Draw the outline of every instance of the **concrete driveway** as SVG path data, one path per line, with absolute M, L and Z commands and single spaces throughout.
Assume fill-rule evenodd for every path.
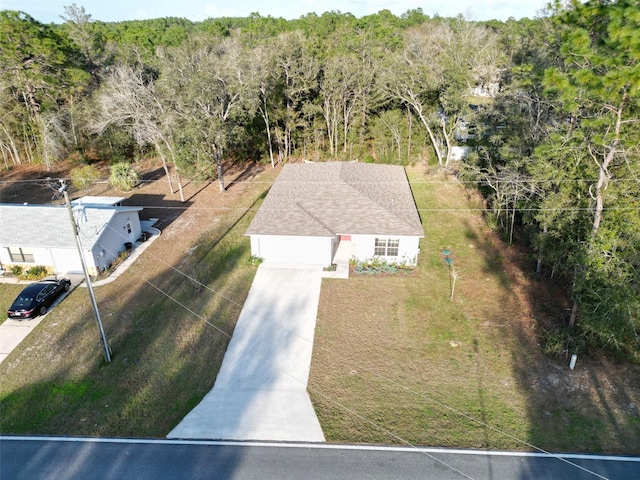
M 316 319 L 322 276 L 322 266 L 291 266 L 260 264 L 247 299 L 242 310 L 213 388 L 193 410 L 169 433 L 168 438 L 246 440 L 300 441 L 321 442 L 325 440 L 306 389 L 309 375 Z
M 47 314 L 38 316 L 32 319 L 15 319 L 7 318 L 0 326 L 0 363 L 2 363 L 15 348 L 33 331 L 52 309 L 67 297 L 83 280 L 82 275 L 72 274 L 64 274 L 59 277 L 66 276 L 71 280 L 71 286 L 70 291 L 61 293 L 47 310 Z M 25 286 L 31 282 L 25 282 Z
M 0 325 L 0 363 L 2 363 L 7 357 L 46 316 L 46 314 L 30 320 L 24 319 L 17 320 L 13 319 L 8 319 Z M 150 238 L 145 242 L 135 244 L 132 252 L 126 260 L 121 264 L 106 278 L 98 281 L 92 282 L 92 286 L 95 287 L 114 281 L 129 268 L 151 243 L 157 239 L 161 232 L 157 229 L 152 227 L 156 220 L 144 222 L 144 230 L 152 234 Z M 70 292 L 61 294 L 50 307 L 49 311 L 63 300 L 74 289 L 78 286 L 87 287 L 86 283 L 84 283 L 84 275 L 80 273 L 66 273 L 58 275 L 67 277 L 72 281 Z M 7 278 L 0 275 L 0 283 L 24 283 L 25 285 L 32 282 L 19 282 L 12 278 Z

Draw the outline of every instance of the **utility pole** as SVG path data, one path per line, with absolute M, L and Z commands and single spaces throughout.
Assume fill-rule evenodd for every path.
M 84 275 L 88 291 L 92 304 L 104 349 L 105 359 L 107 363 L 111 363 L 111 355 L 110 350 L 102 324 L 100 315 L 92 286 L 91 280 L 89 275 L 83 253 L 77 225 L 73 213 L 68 192 L 68 187 L 65 179 L 60 179 L 61 186 L 58 190 L 64 194 L 65 200 L 71 223 Z

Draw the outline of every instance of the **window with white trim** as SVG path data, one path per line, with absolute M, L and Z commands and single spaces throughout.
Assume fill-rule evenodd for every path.
M 399 239 L 392 239 L 376 238 L 374 246 L 374 256 L 382 256 L 397 257 L 399 252 Z
M 31 249 L 15 247 L 7 247 L 9 255 L 12 262 L 21 263 L 35 263 L 35 258 L 31 250 Z

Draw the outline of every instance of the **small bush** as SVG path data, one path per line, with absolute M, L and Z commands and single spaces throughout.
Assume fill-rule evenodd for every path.
M 140 180 L 140 174 L 134 169 L 132 165 L 126 162 L 120 162 L 112 165 L 109 180 L 110 185 L 115 188 L 122 191 L 127 191 L 131 190 L 136 186 L 137 186 Z
M 83 190 L 88 188 L 97 181 L 100 177 L 100 173 L 98 169 L 93 165 L 83 165 L 85 166 L 73 168 L 70 173 L 71 180 L 76 187 Z
M 391 263 L 380 257 L 374 257 L 365 261 L 351 259 L 350 263 L 353 267 L 354 272 L 357 274 L 393 274 L 400 273 L 409 274 L 414 272 L 413 268 L 407 266 L 405 262 L 399 263 Z
M 105 270 L 99 273 L 94 279 L 101 279 L 109 277 L 130 255 L 131 253 L 130 251 L 125 249 L 119 253 L 117 257 L 109 264 Z
M 46 266 L 37 265 L 32 267 L 31 267 L 24 273 L 24 277 L 29 280 L 37 280 L 45 277 L 49 274 L 49 270 Z
M 260 265 L 263 261 L 263 258 L 260 257 L 255 255 L 251 255 L 248 260 L 251 265 L 256 266 Z
M 559 358 L 565 358 L 572 354 L 583 353 L 585 349 L 585 343 L 584 339 L 580 333 L 576 328 L 572 328 L 567 325 L 560 327 L 546 329 L 541 332 L 541 343 L 545 354 L 551 356 Z
M 23 266 L 19 265 L 12 265 L 10 268 L 10 272 L 13 276 L 18 278 L 22 280 L 38 280 L 52 274 L 53 272 L 50 268 L 40 265 L 36 265 L 29 268 L 25 270 Z
M 19 265 L 13 265 L 10 267 L 10 271 L 13 276 L 17 277 L 21 277 L 23 273 L 23 267 Z

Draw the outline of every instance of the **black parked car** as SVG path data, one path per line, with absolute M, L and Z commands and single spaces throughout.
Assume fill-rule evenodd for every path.
M 44 315 L 48 308 L 62 291 L 70 291 L 71 282 L 67 277 L 57 280 L 44 280 L 28 285 L 19 295 L 15 300 L 7 312 L 8 317 L 13 318 L 32 318 L 38 315 Z

